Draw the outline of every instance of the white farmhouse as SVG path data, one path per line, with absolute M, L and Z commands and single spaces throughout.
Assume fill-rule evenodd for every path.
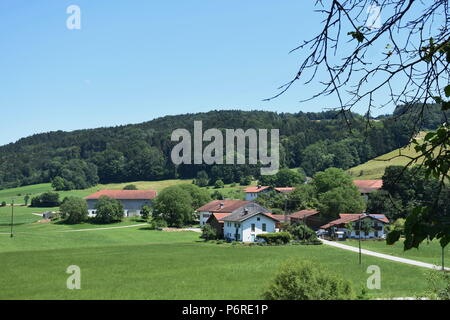
M 262 193 L 268 192 L 272 190 L 273 189 L 269 186 L 265 186 L 257 185 L 259 186 L 254 186 L 248 187 L 243 191 L 246 193 L 245 200 L 249 201 L 253 201 L 254 200 Z
M 223 234 L 225 239 L 234 241 L 249 242 L 255 242 L 257 234 L 275 232 L 276 223 L 279 221 L 270 214 L 269 210 L 255 203 L 250 203 L 234 211 L 229 215 L 223 218 L 222 220 L 224 224 L 224 230 Z
M 239 200 L 214 200 L 210 202 L 195 210 L 199 216 L 199 221 L 201 226 L 205 225 L 210 216 L 215 213 L 227 214 L 231 214 L 235 210 L 251 202 L 248 201 Z
M 330 235 L 334 234 L 339 236 L 337 238 L 358 238 L 360 237 L 365 239 L 370 238 L 382 238 L 386 237 L 386 227 L 389 223 L 389 221 L 385 215 L 381 214 L 339 214 L 340 218 L 336 220 L 330 222 L 325 225 L 321 226 L 320 229 L 327 230 Z M 366 234 L 363 230 L 360 235 L 360 229 L 359 231 L 360 223 L 364 220 L 369 220 L 371 225 L 371 231 Z M 352 226 L 350 230 L 347 228 L 350 224 Z

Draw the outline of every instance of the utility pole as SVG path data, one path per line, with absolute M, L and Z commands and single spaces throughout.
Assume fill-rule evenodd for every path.
M 12 199 L 11 204 L 11 229 L 10 236 L 12 239 L 13 235 L 13 231 L 14 217 L 14 199 Z
M 441 247 L 442 251 L 442 271 L 445 271 L 444 260 L 444 256 L 445 248 L 443 247 Z
M 361 220 L 362 216 L 360 216 L 358 220 L 359 224 L 359 262 L 360 266 L 362 264 L 362 260 L 361 245 Z

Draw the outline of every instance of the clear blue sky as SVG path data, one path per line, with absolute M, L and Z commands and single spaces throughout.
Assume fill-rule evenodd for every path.
M 57 130 L 70 130 L 141 122 L 165 115 L 207 111 L 217 109 L 269 110 L 281 112 L 320 111 L 323 107 L 334 107 L 334 97 L 325 98 L 304 104 L 297 102 L 304 97 L 305 89 L 299 83 L 282 97 L 270 102 L 261 101 L 277 92 L 276 88 L 291 78 L 300 63 L 300 55 L 287 53 L 319 29 L 321 16 L 313 11 L 315 1 L 231 0 L 222 1 L 204 0 L 153 1 L 147 0 L 76 0 L 72 1 L 58 0 L 1 0 L 0 5 L 0 102 L 1 111 L 0 146 L 35 133 Z M 66 25 L 66 7 L 76 3 L 81 9 L 81 30 L 67 30 Z

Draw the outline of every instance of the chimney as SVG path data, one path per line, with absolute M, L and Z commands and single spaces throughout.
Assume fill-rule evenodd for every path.
M 224 208 L 224 204 L 222 201 L 219 205 L 219 208 L 222 209 Z
M 247 215 L 248 213 L 248 208 L 244 208 L 244 215 Z
M 257 185 L 257 189 L 260 189 L 261 187 L 261 185 Z

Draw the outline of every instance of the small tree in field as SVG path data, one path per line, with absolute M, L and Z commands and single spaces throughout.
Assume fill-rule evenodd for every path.
M 101 196 L 98 200 L 96 206 L 96 214 L 95 221 L 99 223 L 111 223 L 116 221 L 120 221 L 123 217 L 124 211 L 122 204 L 118 200 L 105 196 Z
M 123 189 L 124 190 L 138 190 L 137 186 L 133 184 L 128 184 L 130 185 L 126 185 Z
M 211 226 L 211 225 L 207 224 L 202 227 L 202 234 L 200 237 L 206 241 L 209 240 L 214 240 L 218 238 L 216 230 Z
M 303 260 L 291 259 L 282 265 L 279 271 L 267 290 L 263 293 L 263 298 L 267 300 L 346 300 L 354 297 L 352 288 L 350 282 L 337 275 L 328 272 L 322 266 L 312 262 Z
M 141 209 L 141 215 L 142 219 L 147 220 L 148 220 L 148 219 L 150 215 L 150 208 L 146 205 L 144 205 Z
M 86 201 L 84 199 L 73 197 L 69 197 L 64 199 L 63 203 L 61 205 L 60 210 L 63 218 L 65 222 L 71 224 L 75 224 L 80 223 L 86 220 L 88 216 L 88 209 Z

